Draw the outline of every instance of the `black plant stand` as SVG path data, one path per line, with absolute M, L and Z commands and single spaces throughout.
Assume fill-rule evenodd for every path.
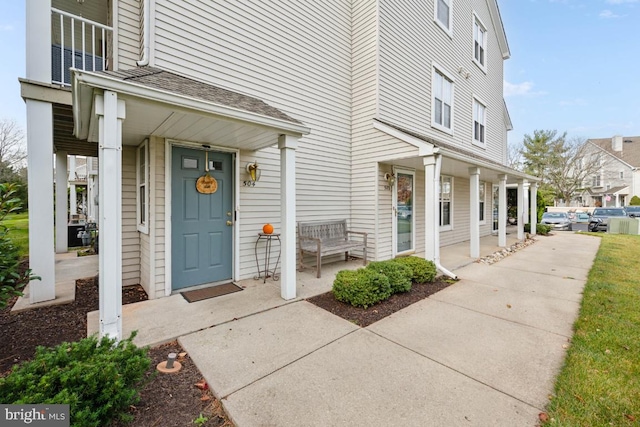
M 258 238 L 256 241 L 254 249 L 257 268 L 258 268 L 258 274 L 254 276 L 254 280 L 263 279 L 263 283 L 266 283 L 266 278 L 271 277 L 276 282 L 279 278 L 277 271 L 278 266 L 281 254 L 281 242 L 279 233 L 266 234 L 264 233 L 258 233 Z M 275 239 L 278 243 L 278 254 L 274 268 L 270 269 L 269 267 L 272 249 L 272 243 Z M 258 248 L 260 241 L 265 241 L 264 254 L 264 268 L 261 269 L 258 254 Z

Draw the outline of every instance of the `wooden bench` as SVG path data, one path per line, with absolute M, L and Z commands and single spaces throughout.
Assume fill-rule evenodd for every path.
M 300 269 L 306 268 L 303 262 L 304 253 L 307 253 L 316 255 L 316 262 L 317 278 L 321 278 L 321 257 L 327 255 L 339 254 L 344 252 L 346 262 L 350 250 L 359 249 L 363 250 L 364 265 L 366 265 L 367 259 L 367 233 L 347 230 L 346 220 L 333 220 L 335 221 L 313 222 L 298 222 L 298 235 L 300 262 Z M 353 239 L 351 235 L 358 235 L 362 237 L 358 239 Z

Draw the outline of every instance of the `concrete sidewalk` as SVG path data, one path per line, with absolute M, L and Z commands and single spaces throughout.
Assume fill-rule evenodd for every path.
M 366 328 L 360 328 L 302 300 L 281 305 L 178 338 L 201 371 L 237 426 L 476 426 L 535 426 L 552 390 L 555 377 L 561 366 L 579 307 L 582 290 L 600 242 L 596 237 L 558 232 L 555 236 L 538 238 L 538 242 L 492 265 L 472 264 L 455 271 L 461 280 L 448 288 Z

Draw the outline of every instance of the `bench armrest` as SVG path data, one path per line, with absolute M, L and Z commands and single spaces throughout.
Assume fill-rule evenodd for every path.
M 354 234 L 361 235 L 363 238 L 363 242 L 366 247 L 367 243 L 367 232 L 360 232 L 356 231 L 346 230 L 346 233 L 349 234 Z

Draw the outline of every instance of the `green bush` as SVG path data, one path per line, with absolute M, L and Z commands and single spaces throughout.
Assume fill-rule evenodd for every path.
M 361 268 L 357 270 L 345 270 L 338 272 L 333 284 L 333 293 L 335 298 L 340 301 L 348 303 L 354 306 L 358 306 L 366 308 L 376 303 L 384 300 L 390 297 L 392 293 L 388 277 L 373 270 L 365 268 Z
M 137 348 L 132 342 L 135 332 L 129 338 L 116 344 L 115 340 L 105 337 L 100 340 L 94 336 L 72 343 L 63 343 L 53 348 L 38 347 L 33 360 L 14 367 L 10 374 L 0 379 L 0 402 L 7 404 L 70 404 L 71 425 L 84 427 L 108 425 L 113 419 L 130 420 L 131 416 L 127 414 L 128 408 L 139 400 L 138 391 L 142 386 L 142 381 L 152 362 L 147 355 L 148 348 Z
M 409 256 L 407 257 L 402 257 L 394 259 L 393 261 L 409 267 L 412 271 L 412 280 L 416 283 L 424 283 L 433 282 L 436 276 L 436 268 L 433 261 L 427 260 L 414 256 Z
M 631 199 L 629 203 L 632 206 L 636 206 L 640 205 L 640 197 L 634 195 Z
M 540 224 L 536 224 L 536 233 L 540 235 L 548 235 L 551 231 L 552 227 L 550 225 Z M 524 224 L 524 232 L 530 233 L 531 231 L 531 225 L 531 223 Z
M 21 207 L 20 199 L 16 197 L 18 189 L 18 185 L 11 183 L 2 183 L 0 186 L 0 288 L 0 309 L 6 307 L 9 299 L 16 295 L 22 295 L 21 290 L 29 281 L 39 279 L 39 277 L 31 275 L 31 270 L 20 271 L 20 249 L 14 245 L 8 235 L 10 231 L 6 226 L 1 224 L 8 214 L 18 212 Z
M 411 289 L 413 272 L 411 268 L 403 264 L 394 262 L 390 260 L 388 261 L 375 261 L 368 264 L 366 268 L 377 272 L 386 276 L 389 280 L 392 293 L 407 292 Z

